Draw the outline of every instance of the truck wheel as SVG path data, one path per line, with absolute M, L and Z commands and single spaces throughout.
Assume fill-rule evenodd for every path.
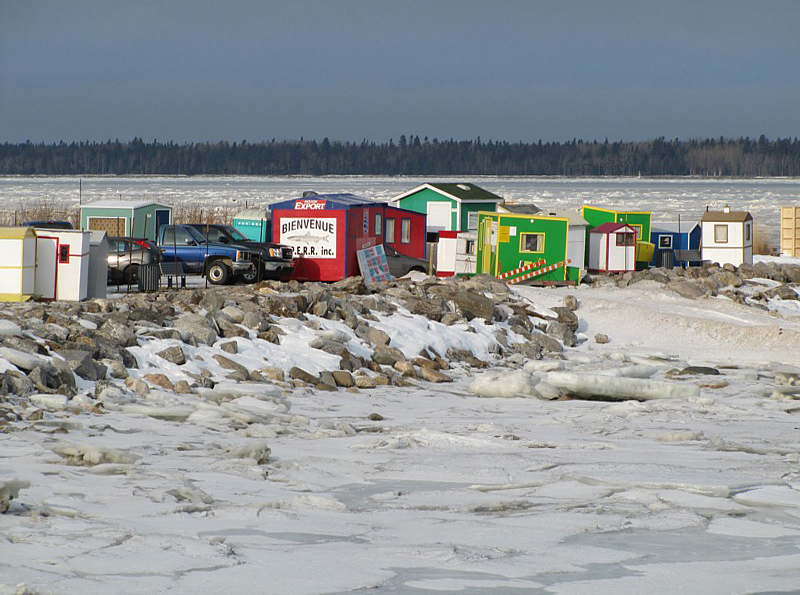
M 259 279 L 257 264 L 253 264 L 251 267 L 241 274 L 241 277 L 244 283 L 250 284 L 255 283 Z
M 212 284 L 219 285 L 227 284 L 231 278 L 231 271 L 229 267 L 222 262 L 218 261 L 213 261 L 208 267 L 206 274 L 207 278 Z

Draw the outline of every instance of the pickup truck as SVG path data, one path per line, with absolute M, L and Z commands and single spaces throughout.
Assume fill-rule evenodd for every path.
M 226 284 L 234 282 L 238 277 L 252 268 L 252 255 L 249 249 L 241 245 L 210 242 L 198 231 L 190 225 L 181 224 L 177 225 L 161 225 L 158 234 L 158 246 L 162 255 L 162 262 L 180 262 L 185 272 L 205 275 L 212 284 Z
M 291 247 L 276 243 L 255 241 L 248 238 L 242 232 L 232 225 L 214 224 L 189 224 L 211 242 L 243 246 L 251 251 L 253 260 L 253 268 L 243 273 L 242 278 L 246 283 L 250 283 L 262 280 L 286 280 L 292 275 L 294 268 L 293 251 Z

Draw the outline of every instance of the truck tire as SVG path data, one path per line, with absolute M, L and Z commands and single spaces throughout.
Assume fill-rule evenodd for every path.
M 256 282 L 261 279 L 259 279 L 259 263 L 253 263 L 252 267 L 241 273 L 241 278 L 244 283 L 251 284 Z M 263 276 L 260 277 L 263 278 Z
M 210 283 L 217 285 L 224 285 L 230 282 L 232 275 L 231 269 L 223 262 L 219 260 L 215 260 L 209 264 L 206 271 L 206 275 Z

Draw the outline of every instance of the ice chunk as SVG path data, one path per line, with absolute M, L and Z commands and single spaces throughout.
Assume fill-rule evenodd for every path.
M 105 463 L 126 464 L 132 464 L 141 457 L 135 454 L 126 452 L 116 449 L 100 447 L 86 444 L 59 442 L 49 447 L 52 452 L 66 459 L 68 464 L 82 466 L 92 466 Z
M 15 322 L 8 320 L 0 319 L 0 336 L 6 336 L 19 335 L 21 332 L 21 328 Z
M 68 401 L 66 395 L 56 394 L 33 394 L 28 397 L 31 402 L 38 407 L 50 410 L 60 410 L 66 408 Z
M 0 479 L 0 513 L 6 512 L 10 505 L 10 501 L 17 498 L 20 490 L 30 487 L 30 482 L 16 479 Z
M 582 374 L 567 372 L 549 372 L 547 378 L 547 382 L 575 396 L 591 399 L 618 400 L 624 400 L 633 399 L 642 401 L 646 400 L 667 398 L 684 399 L 698 397 L 700 393 L 699 387 L 693 385 L 670 383 L 645 379 L 607 376 L 600 374 Z
M 476 377 L 470 385 L 468 390 L 475 395 L 482 397 L 501 397 L 506 398 L 524 396 L 538 396 L 535 387 L 539 379 L 523 370 L 516 370 L 511 372 L 501 371 L 494 371 L 486 372 Z

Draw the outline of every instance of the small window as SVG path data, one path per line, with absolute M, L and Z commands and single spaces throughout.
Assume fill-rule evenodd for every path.
M 405 218 L 401 220 L 401 243 L 406 244 L 411 242 L 411 220 Z
M 671 235 L 660 235 L 659 238 L 659 248 L 666 249 L 671 249 L 673 246 L 673 239 Z
M 728 225 L 714 225 L 714 239 L 715 243 L 728 243 Z
M 59 263 L 68 263 L 69 261 L 70 246 L 66 244 L 61 244 L 59 247 Z
M 475 240 L 466 240 L 466 245 L 465 249 L 467 254 L 471 254 L 473 255 L 477 252 L 475 251 L 476 247 L 476 243 Z
M 750 226 L 749 224 L 745 224 L 745 241 L 750 241 L 751 237 L 751 231 Z
M 478 227 L 478 223 L 479 217 L 478 212 L 469 212 L 467 215 L 467 225 L 468 231 L 477 231 Z
M 384 238 L 385 243 L 395 243 L 395 218 L 387 218 Z
M 544 250 L 544 234 L 540 233 L 521 233 L 520 246 L 520 251 L 528 253 L 542 253 Z
M 635 234 L 630 232 L 625 232 L 621 233 L 616 233 L 616 246 L 634 246 L 636 241 L 635 238 Z
M 374 229 L 374 235 L 378 236 L 382 234 L 382 215 L 380 214 L 375 214 Z

